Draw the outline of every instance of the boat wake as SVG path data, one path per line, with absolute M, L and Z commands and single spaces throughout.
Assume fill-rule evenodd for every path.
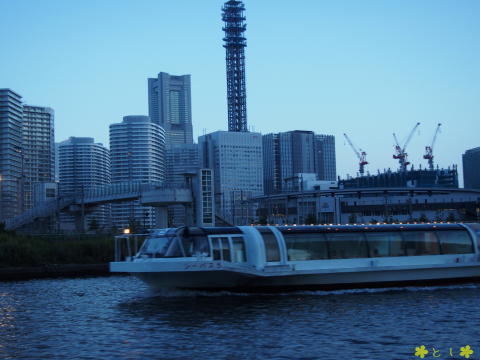
M 433 286 L 417 286 L 399 287 L 377 288 L 348 289 L 340 290 L 302 290 L 285 292 L 265 293 L 260 292 L 256 293 L 252 293 L 227 291 L 211 291 L 193 290 L 171 289 L 165 289 L 150 294 L 151 297 L 175 298 L 196 297 L 263 297 L 294 296 L 330 296 L 367 294 L 384 293 L 411 292 L 430 292 L 446 290 L 457 290 L 480 289 L 480 284 L 472 283 L 468 284 L 451 285 Z

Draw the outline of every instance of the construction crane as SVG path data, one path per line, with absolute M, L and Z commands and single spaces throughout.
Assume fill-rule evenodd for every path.
M 433 151 L 434 145 L 436 141 L 438 135 L 440 131 L 441 123 L 438 123 L 433 139 L 430 146 L 426 146 L 425 148 L 426 152 L 423 158 L 428 160 L 428 166 L 430 170 L 434 170 L 434 166 L 433 159 L 434 158 Z
M 395 153 L 393 156 L 394 159 L 398 159 L 399 161 L 400 167 L 400 171 L 404 172 L 405 170 L 406 172 L 407 166 L 411 163 L 409 162 L 408 161 L 408 154 L 406 153 L 406 149 L 409 143 L 412 138 L 415 131 L 418 127 L 421 124 L 418 122 L 414 127 L 410 133 L 408 137 L 403 146 L 404 147 L 400 146 L 399 142 L 395 133 L 393 133 L 393 135 L 395 142 Z
M 368 163 L 366 160 L 366 152 L 362 150 L 357 148 L 352 142 L 346 133 L 343 134 L 349 144 L 358 158 L 359 160 L 359 172 L 362 177 L 364 173 L 364 168 Z

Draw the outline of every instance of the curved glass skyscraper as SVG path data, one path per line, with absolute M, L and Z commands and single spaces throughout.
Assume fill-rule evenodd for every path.
M 112 184 L 139 182 L 140 183 L 163 183 L 165 179 L 165 132 L 162 126 L 150 121 L 149 116 L 124 116 L 123 122 L 110 125 L 110 146 L 111 162 Z M 141 206 L 138 201 L 132 201 L 119 204 L 112 204 L 112 213 L 114 225 L 122 228 L 130 226 L 134 223 L 139 226 L 150 227 L 155 226 L 155 216 L 153 208 Z

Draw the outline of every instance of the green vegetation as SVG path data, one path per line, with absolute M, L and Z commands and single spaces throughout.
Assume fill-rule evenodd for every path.
M 0 230 L 0 267 L 22 267 L 47 265 L 56 264 L 95 264 L 106 263 L 113 260 L 114 248 L 113 236 L 99 235 L 92 236 L 86 235 L 76 235 L 28 236 L 16 235 L 12 233 Z

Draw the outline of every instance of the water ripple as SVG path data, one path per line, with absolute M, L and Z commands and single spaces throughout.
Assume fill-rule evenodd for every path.
M 478 311 L 480 288 L 477 284 L 442 287 L 419 287 L 333 291 L 303 291 L 279 294 L 250 294 L 171 291 L 152 293 L 143 283 L 132 277 L 108 277 L 84 279 L 61 279 L 0 283 L 0 358 L 33 359 L 225 359 L 400 359 L 412 358 L 415 346 L 424 345 L 446 350 L 469 344 L 480 353 L 480 315 Z

